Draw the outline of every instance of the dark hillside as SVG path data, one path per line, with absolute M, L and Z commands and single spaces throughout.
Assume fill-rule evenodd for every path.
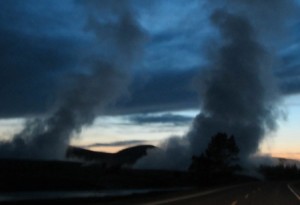
M 133 165 L 136 161 L 145 155 L 146 155 L 148 149 L 152 149 L 156 147 L 149 145 L 138 145 L 140 146 L 136 146 L 124 149 L 116 153 L 112 153 L 98 152 L 88 150 L 76 147 L 69 147 L 68 151 L 67 152 L 67 158 L 76 159 L 82 161 L 99 163 L 105 166 L 111 167 L 112 166 L 121 166 L 119 167 L 125 166 L 129 167 Z

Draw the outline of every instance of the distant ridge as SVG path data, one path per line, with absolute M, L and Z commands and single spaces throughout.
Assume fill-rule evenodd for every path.
M 295 165 L 300 166 L 300 160 L 294 159 L 285 158 L 279 157 L 274 157 L 274 159 L 277 159 L 280 165 L 288 166 L 293 165 Z
M 125 167 L 130 167 L 139 159 L 147 154 L 147 150 L 151 149 L 156 148 L 155 146 L 151 145 L 137 145 L 139 146 L 130 147 L 122 150 L 116 153 L 97 152 L 77 147 L 71 146 L 67 149 L 66 157 L 70 159 L 76 159 L 81 161 L 97 163 L 101 164 L 101 165 L 110 167 L 113 166 Z

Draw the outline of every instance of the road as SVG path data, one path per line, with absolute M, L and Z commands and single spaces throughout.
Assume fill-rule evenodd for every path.
M 219 205 L 300 205 L 300 197 L 297 199 L 297 194 L 292 192 L 294 189 L 290 190 L 288 187 L 288 183 L 284 182 L 259 182 L 243 185 L 235 186 L 223 188 L 207 191 L 189 194 L 184 195 L 176 194 L 178 196 L 173 196 L 166 198 L 163 197 L 154 199 L 148 198 L 130 201 L 117 201 L 108 204 L 130 204 L 153 205 Z

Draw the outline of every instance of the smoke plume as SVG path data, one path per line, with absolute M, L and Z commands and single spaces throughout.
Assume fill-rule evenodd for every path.
M 223 4 L 217 0 L 208 2 L 208 5 L 214 3 L 210 18 L 212 24 L 218 31 L 217 47 L 209 48 L 207 55 L 209 62 L 206 68 L 201 68 L 201 76 L 196 86 L 199 92 L 201 101 L 201 111 L 194 120 L 192 126 L 186 135 L 182 137 L 173 137 L 162 144 L 161 149 L 152 150 L 136 164 L 136 168 L 187 169 L 191 161 L 192 155 L 200 155 L 206 148 L 212 136 L 220 132 L 224 132 L 235 137 L 240 150 L 240 158 L 247 164 L 249 157 L 258 151 L 260 143 L 267 133 L 276 130 L 279 111 L 280 98 L 273 75 L 276 59 L 270 50 L 274 45 L 272 41 L 277 38 L 276 34 L 283 36 L 284 24 L 285 20 L 288 16 L 290 7 L 286 1 L 275 1 L 229 0 L 221 7 L 216 4 Z M 277 30 L 271 29 L 277 24 Z
M 126 94 L 126 89 L 129 81 L 130 69 L 135 60 L 136 55 L 141 52 L 142 46 L 145 36 L 135 20 L 128 1 L 121 1 L 122 5 L 117 1 L 107 1 L 109 0 L 95 1 L 78 1 L 86 10 L 88 17 L 86 29 L 94 35 L 100 46 L 106 45 L 110 47 L 113 51 L 109 53 L 97 50 L 86 60 L 80 73 L 72 77 L 71 81 L 61 96 L 54 111 L 43 118 L 39 118 L 28 121 L 24 129 L 13 137 L 11 141 L 0 143 L 0 158 L 27 158 L 50 159 L 62 159 L 65 155 L 66 150 L 70 140 L 74 135 L 79 132 L 82 126 L 91 124 L 97 115 L 101 113 L 105 107 L 113 103 L 122 95 Z M 109 18 L 104 19 L 101 15 L 104 10 Z

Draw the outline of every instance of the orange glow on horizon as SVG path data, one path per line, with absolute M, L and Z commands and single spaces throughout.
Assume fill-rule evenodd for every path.
M 273 153 L 267 153 L 269 154 L 273 157 L 279 158 L 283 158 L 296 160 L 300 160 L 300 153 L 286 152 L 277 152 Z
M 128 146 L 110 146 L 104 147 L 104 146 L 102 147 L 96 147 L 88 148 L 89 150 L 99 152 L 115 153 L 123 149 L 128 148 Z

